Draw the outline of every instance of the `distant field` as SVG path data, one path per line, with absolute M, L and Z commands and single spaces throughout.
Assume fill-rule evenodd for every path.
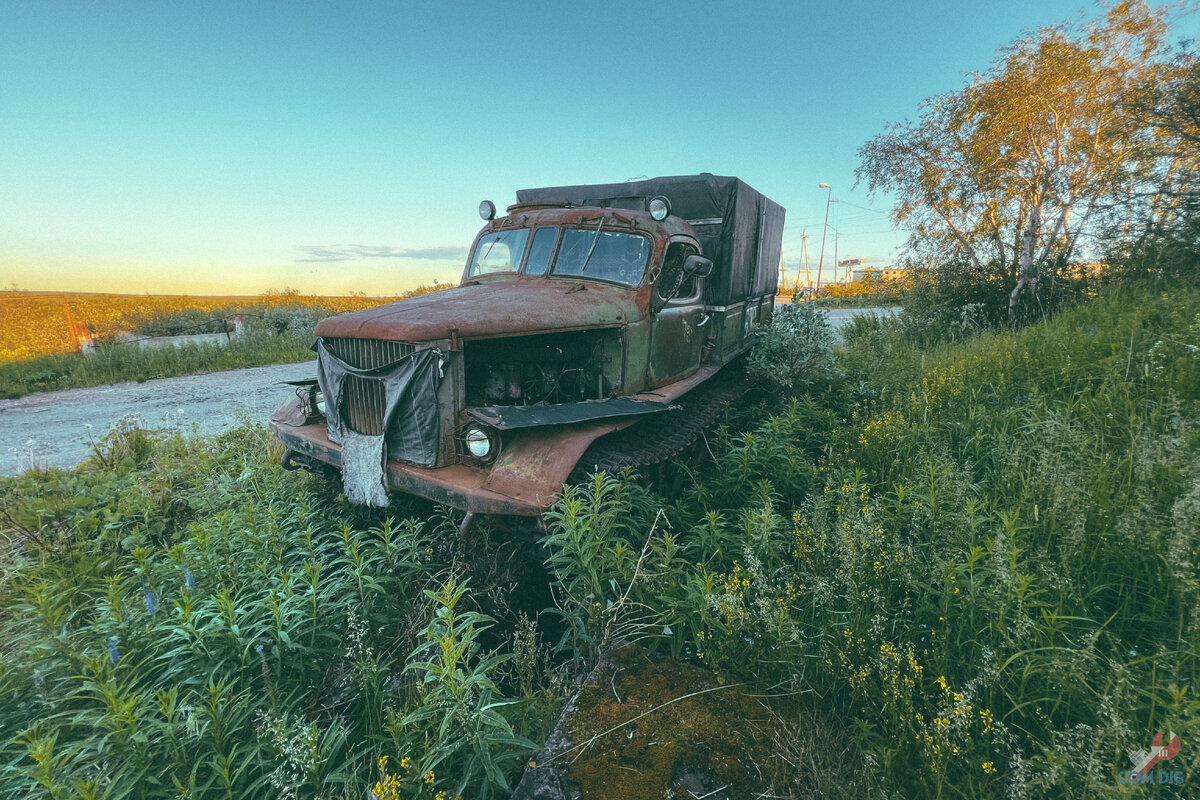
M 140 332 L 150 319 L 185 318 L 188 311 L 199 319 L 221 310 L 228 314 L 243 313 L 252 324 L 256 315 L 263 316 L 282 307 L 306 307 L 334 313 L 377 306 L 403 297 L 443 287 L 422 287 L 416 291 L 394 297 L 340 296 L 327 297 L 303 295 L 289 291 L 250 296 L 128 295 L 124 294 L 0 291 L 0 363 L 72 351 L 74 343 L 70 321 L 78 328 L 89 326 L 101 344 L 120 341 L 126 334 Z

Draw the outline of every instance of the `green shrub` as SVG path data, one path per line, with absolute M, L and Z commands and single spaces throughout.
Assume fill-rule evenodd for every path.
M 776 308 L 769 322 L 756 330 L 757 342 L 747 359 L 746 370 L 752 377 L 778 389 L 794 394 L 809 386 L 829 379 L 834 373 L 832 350 L 836 335 L 822 312 L 810 303 L 793 303 Z

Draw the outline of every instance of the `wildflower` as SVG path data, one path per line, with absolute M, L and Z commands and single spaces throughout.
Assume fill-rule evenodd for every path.
M 987 774 L 993 774 L 996 772 L 994 762 L 989 761 L 987 762 L 983 762 L 982 767 L 983 771 Z
M 109 652 L 111 661 L 114 665 L 117 664 L 120 659 L 120 655 L 118 647 L 118 638 L 114 635 L 106 638 L 106 645 Z
M 944 676 L 940 676 L 936 679 L 939 685 L 943 690 L 948 690 L 947 682 Z
M 145 604 L 148 613 L 153 614 L 159 609 L 159 602 L 155 593 L 147 587 L 143 587 L 143 592 Z
M 185 567 L 185 587 L 189 589 L 194 589 L 196 584 L 194 578 L 193 574 L 190 569 Z
M 435 773 L 431 770 L 423 774 L 423 780 L 426 784 L 431 785 L 435 782 Z
M 412 768 L 412 760 L 409 756 L 404 756 L 400 761 L 400 767 L 406 770 Z

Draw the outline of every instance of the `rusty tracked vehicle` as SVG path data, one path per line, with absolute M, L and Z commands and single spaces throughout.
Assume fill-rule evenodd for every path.
M 271 417 L 270 427 L 286 446 L 283 465 L 341 478 L 349 500 L 386 506 L 389 491 L 410 493 L 465 510 L 469 518 L 478 513 L 535 516 L 548 508 L 573 470 L 645 465 L 666 458 L 693 440 L 737 388 L 724 369 L 752 346 L 754 325 L 772 313 L 785 210 L 737 178 L 706 174 L 609 184 L 524 189 L 502 217 L 487 200 L 479 207 L 486 224 L 475 240 L 458 287 L 324 320 L 317 327 L 318 378 L 298 386 L 297 398 Z

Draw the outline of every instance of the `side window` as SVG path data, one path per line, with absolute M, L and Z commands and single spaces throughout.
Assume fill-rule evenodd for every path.
M 526 261 L 525 268 L 525 275 L 544 275 L 548 269 L 558 229 L 554 228 L 540 228 L 535 231 Z
M 669 268 L 682 269 L 682 263 L 687 257 L 696 253 L 695 248 L 683 243 L 670 243 L 664 262 L 664 273 Z M 681 284 L 670 301 L 671 304 L 694 302 L 697 298 L 699 287 L 699 282 L 694 276 L 689 274 L 683 277 Z

